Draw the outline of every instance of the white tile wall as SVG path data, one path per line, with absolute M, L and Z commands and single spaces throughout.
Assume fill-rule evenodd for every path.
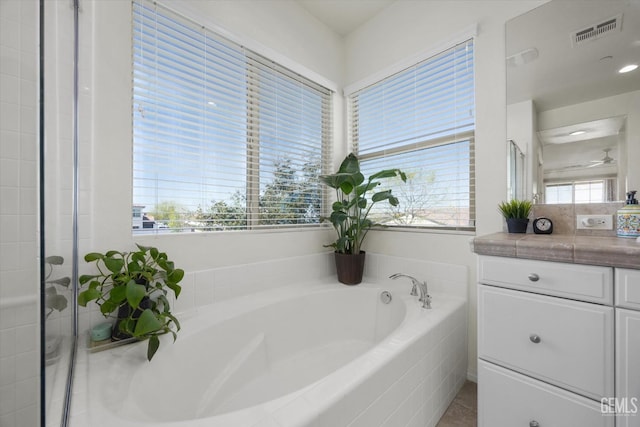
M 367 253 L 367 259 L 365 265 L 365 279 L 388 284 L 394 288 L 406 288 L 410 290 L 411 283 L 403 279 L 392 280 L 389 276 L 399 272 L 413 276 L 420 280 L 427 280 L 429 293 L 445 293 L 458 296 L 462 298 L 468 298 L 468 287 L 467 283 L 469 274 L 467 266 L 425 261 L 417 258 L 405 258 L 371 253 Z
M 320 280 L 330 275 L 336 275 L 332 252 L 280 259 L 264 262 L 252 263 L 186 273 L 182 283 L 183 291 L 176 304 L 176 312 L 184 311 L 224 299 L 237 297 L 274 288 L 274 287 L 291 284 L 296 278 L 300 281 Z M 427 281 L 431 293 L 447 293 L 467 299 L 467 288 L 468 272 L 466 267 L 384 255 L 368 253 L 365 265 L 365 280 L 387 283 L 395 288 L 410 290 L 410 282 L 395 281 L 387 277 L 394 273 L 402 272 Z
M 39 381 L 38 250 L 37 246 L 38 224 L 37 183 L 38 179 L 37 96 L 38 9 L 36 0 L 1 0 L 0 5 L 0 295 L 0 427 L 25 426 L 37 426 L 39 422 Z
M 318 254 L 272 260 L 264 262 L 251 263 L 219 268 L 188 272 L 180 283 L 182 290 L 177 300 L 172 298 L 173 312 L 177 314 L 184 313 L 202 306 L 226 299 L 239 297 L 285 285 L 289 285 L 298 277 L 300 282 L 307 282 L 313 280 L 320 280 L 335 272 L 332 262 L 332 254 L 322 253 Z M 86 335 L 89 328 L 106 321 L 95 305 L 85 310 L 81 310 L 80 315 L 79 329 L 81 334 Z

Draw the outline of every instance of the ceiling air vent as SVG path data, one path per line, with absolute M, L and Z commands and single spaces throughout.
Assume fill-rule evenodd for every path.
M 621 31 L 622 27 L 622 14 L 621 14 L 579 30 L 571 34 L 572 46 L 575 47 L 582 45 L 586 42 L 610 35 L 612 33 Z

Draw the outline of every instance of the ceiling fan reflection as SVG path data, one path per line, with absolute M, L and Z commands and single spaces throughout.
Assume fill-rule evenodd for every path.
M 609 152 L 611 151 L 611 148 L 607 148 L 602 150 L 605 152 L 605 156 L 601 160 L 591 161 L 591 165 L 585 166 L 589 168 L 599 166 L 605 164 L 603 165 L 608 165 L 614 163 L 615 163 L 615 159 L 609 156 Z
M 551 169 L 556 171 L 565 170 L 578 169 L 591 168 L 606 165 L 612 165 L 616 163 L 615 159 L 609 156 L 609 152 L 613 149 L 609 148 L 603 149 L 605 154 L 603 158 L 599 160 L 593 160 L 586 164 L 582 163 L 583 164 L 576 164 L 568 165 L 555 169 Z

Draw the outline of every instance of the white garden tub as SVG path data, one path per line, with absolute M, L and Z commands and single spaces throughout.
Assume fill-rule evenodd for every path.
M 87 410 L 82 422 L 95 426 L 137 426 L 148 425 L 204 427 L 284 426 L 311 426 L 315 427 L 433 425 L 464 380 L 466 365 L 466 304 L 464 299 L 435 294 L 431 310 L 423 309 L 415 297 L 409 297 L 410 283 L 387 286 L 368 284 L 349 287 L 331 282 L 285 287 L 204 307 L 184 318 L 176 343 L 168 336 L 164 336 L 159 350 L 151 362 L 146 361 L 146 341 L 87 356 Z M 389 304 L 382 303 L 380 295 L 387 290 L 394 297 Z M 398 424 L 398 417 L 407 419 Z

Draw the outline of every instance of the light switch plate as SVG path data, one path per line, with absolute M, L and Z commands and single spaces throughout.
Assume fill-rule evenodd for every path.
M 577 229 L 605 230 L 613 230 L 613 215 L 577 215 Z

